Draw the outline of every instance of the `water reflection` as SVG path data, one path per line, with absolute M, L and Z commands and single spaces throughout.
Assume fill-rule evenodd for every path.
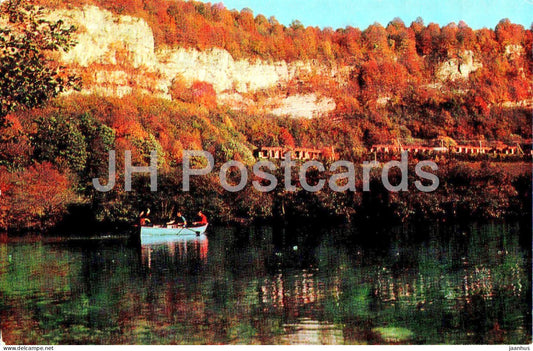
M 297 323 L 289 324 L 284 324 L 285 335 L 280 339 L 280 344 L 310 344 L 335 345 L 344 344 L 343 330 L 339 326 L 323 321 L 319 321 L 308 318 L 301 318 Z
M 91 240 L 46 244 L 41 242 L 0 244 L 0 328 L 7 343 L 26 344 L 345 344 L 421 343 L 429 344 L 510 343 L 529 343 L 531 338 L 531 295 L 529 245 L 520 245 L 520 226 L 501 225 L 425 228 L 423 233 L 417 228 L 397 228 L 391 232 L 369 235 L 361 230 L 345 228 L 323 230 L 275 228 L 212 228 L 208 236 L 161 243 L 155 242 L 131 247 L 123 240 Z
M 148 240 L 144 240 L 141 244 L 141 258 L 142 264 L 147 266 L 148 268 L 152 268 L 152 260 L 155 259 L 160 260 L 165 263 L 171 263 L 176 260 L 180 261 L 197 260 L 206 263 L 208 251 L 208 241 L 207 236 L 203 235 L 199 236 L 189 236 L 165 238 L 157 238 Z

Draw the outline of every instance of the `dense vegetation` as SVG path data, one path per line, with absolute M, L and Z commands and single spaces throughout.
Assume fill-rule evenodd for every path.
M 390 193 L 382 188 L 378 172 L 370 193 L 362 192 L 362 170 L 357 167 L 356 192 L 337 193 L 326 189 L 315 194 L 304 191 L 288 192 L 283 190 L 281 170 L 277 174 L 280 184 L 272 193 L 260 193 L 250 185 L 237 194 L 224 191 L 218 178 L 219 166 L 228 159 L 241 160 L 250 166 L 253 161 L 251 141 L 269 140 L 273 143 L 301 145 L 307 142 L 325 145 L 332 142 L 353 144 L 354 150 L 343 152 L 343 157 L 357 163 L 372 159 L 371 154 L 357 152 L 358 143 L 350 137 L 350 130 L 323 120 L 299 120 L 272 118 L 260 121 L 254 117 L 223 110 L 209 111 L 192 104 L 164 101 L 144 96 L 128 100 L 127 106 L 122 99 L 84 98 L 61 98 L 44 108 L 19 113 L 8 131 L 18 142 L 3 146 L 3 153 L 8 155 L 4 168 L 0 182 L 3 206 L 2 219 L 11 226 L 23 227 L 56 223 L 69 204 L 71 213 L 82 214 L 85 221 L 131 222 L 142 208 L 151 207 L 155 220 L 164 220 L 179 209 L 190 215 L 198 208 L 203 208 L 213 220 L 228 221 L 259 218 L 297 219 L 326 218 L 341 220 L 382 217 L 403 220 L 410 218 L 499 218 L 507 216 L 526 217 L 531 213 L 531 168 L 529 163 L 513 162 L 495 164 L 488 155 L 464 161 L 442 158 L 438 161 L 441 184 L 435 193 L 421 193 L 413 188 L 408 192 Z M 192 178 L 191 193 L 182 193 L 181 157 L 183 149 L 204 149 L 215 155 L 216 167 L 212 175 Z M 124 192 L 124 150 L 134 150 L 134 164 L 147 164 L 150 150 L 159 150 L 159 192 L 150 192 L 148 175 L 135 177 L 133 192 Z M 108 193 L 95 192 L 91 184 L 92 177 L 107 179 L 107 154 L 112 149 L 117 151 L 117 167 L 119 175 L 115 189 Z M 409 185 L 413 185 L 415 178 L 411 162 Z M 392 183 L 398 183 L 398 174 L 392 174 Z M 292 176 L 294 184 L 299 184 L 296 171 Z M 310 178 L 322 177 L 311 173 Z
M 425 24 L 421 18 L 407 26 L 399 19 L 392 20 L 386 27 L 376 23 L 363 30 L 349 27 L 339 29 L 307 27 L 297 21 L 288 27 L 280 24 L 275 19 L 253 14 L 251 10 L 229 10 L 220 4 L 213 5 L 194 1 L 121 0 L 117 1 L 91 0 L 77 0 L 72 2 L 40 0 L 45 6 L 66 7 L 96 5 L 118 14 L 127 14 L 142 18 L 152 27 L 157 47 L 176 46 L 204 49 L 218 47 L 225 49 L 236 59 L 276 61 L 310 60 L 334 67 L 348 67 L 347 81 L 339 83 L 340 76 L 333 77 L 318 71 L 306 77 L 298 76 L 285 87 L 279 88 L 286 94 L 313 92 L 334 98 L 337 105 L 332 117 L 344 118 L 354 132 L 358 141 L 368 144 L 387 141 L 393 138 L 433 138 L 446 136 L 458 139 L 489 139 L 509 142 L 531 137 L 530 110 L 525 101 L 531 98 L 531 85 L 532 63 L 531 58 L 533 35 L 531 30 L 503 18 L 493 29 L 472 30 L 465 22 L 451 23 L 442 27 L 434 23 Z M 207 87 L 199 87 L 191 93 L 183 94 L 183 87 L 177 84 L 175 98 L 190 101 L 192 96 L 203 94 L 205 106 L 212 106 L 217 96 Z M 450 70 L 456 75 L 463 74 L 464 67 L 449 67 L 448 72 L 443 68 L 450 59 L 478 67 L 463 78 L 455 79 L 449 76 Z M 254 98 L 270 95 L 270 91 L 256 92 Z
M 325 77 L 310 77 L 304 85 L 295 84 L 292 89 L 326 92 L 336 99 L 337 107 L 332 116 L 308 120 L 284 118 L 236 112 L 216 104 L 216 93 L 208 83 L 197 82 L 189 86 L 174 86 L 172 102 L 140 94 L 119 98 L 71 95 L 54 99 L 45 105 L 41 104 L 61 92 L 63 85 L 77 81 L 69 76 L 34 99 L 16 106 L 16 112 L 4 114 L 0 144 L 0 229 L 46 227 L 59 223 L 67 209 L 78 220 L 115 223 L 132 221 L 142 208 L 151 207 L 155 216 L 163 220 L 178 208 L 188 213 L 203 207 L 212 220 L 229 221 L 239 218 L 335 218 L 342 219 L 383 217 L 399 219 L 437 217 L 442 219 L 468 215 L 484 218 L 496 218 L 510 215 L 527 217 L 531 215 L 531 167 L 526 165 L 524 172 L 516 172 L 517 164 L 506 168 L 492 165 L 488 158 L 479 158 L 483 165 L 444 159 L 439 162 L 441 185 L 435 193 L 387 193 L 374 183 L 371 193 L 321 191 L 316 193 L 275 191 L 263 195 L 249 187 L 236 194 L 223 191 L 216 175 L 194 178 L 193 190 L 186 194 L 181 192 L 181 157 L 184 149 L 203 149 L 215 155 L 218 166 L 226 160 L 237 159 L 251 166 L 254 147 L 268 145 L 335 146 L 342 158 L 358 162 L 370 158 L 366 150 L 370 145 L 398 138 L 431 138 L 442 137 L 512 141 L 531 138 L 531 110 L 524 107 L 503 107 L 502 102 L 517 102 L 530 98 L 531 56 L 532 32 L 503 19 L 494 29 L 473 30 L 463 23 L 442 27 L 417 21 L 407 27 L 398 19 L 383 27 L 377 23 L 362 31 L 353 27 L 336 30 L 305 27 L 297 22 L 287 27 L 248 10 L 230 11 L 219 5 L 177 1 L 90 1 L 78 0 L 67 5 L 96 4 L 116 12 L 144 17 L 153 28 L 158 45 L 184 45 L 201 49 L 214 46 L 225 48 L 236 58 L 259 58 L 269 60 L 315 59 L 328 64 L 353 66 L 348 84 L 340 85 Z M 133 150 L 135 164 L 147 163 L 150 150 L 158 150 L 160 170 L 159 192 L 150 193 L 147 178 L 139 177 L 132 193 L 123 192 L 122 174 L 125 150 Z M 440 63 L 466 51 L 471 50 L 484 66 L 464 80 L 436 82 L 435 75 Z M 93 177 L 107 178 L 107 155 L 109 150 L 117 150 L 119 180 L 114 190 L 108 193 L 96 193 L 90 184 Z M 52 51 L 69 43 L 71 28 L 53 36 L 56 46 L 36 47 L 36 53 Z M 51 61 L 45 61 L 45 76 L 66 72 Z M 12 54 L 9 50 L 0 51 L 0 66 Z M 37 92 L 36 87 L 23 86 L 16 94 Z M 47 6 L 68 6 L 61 0 Z M 22 72 L 25 81 L 38 82 Z M 388 99 L 385 105 L 376 102 L 384 97 Z M 7 72 L 12 72 L 14 66 L 7 66 Z

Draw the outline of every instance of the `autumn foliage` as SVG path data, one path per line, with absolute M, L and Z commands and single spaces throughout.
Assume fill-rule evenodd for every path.
M 74 193 L 71 189 L 72 184 L 67 174 L 61 173 L 49 163 L 31 165 L 27 170 L 11 173 L 6 172 L 5 168 L 0 169 L 0 189 L 2 193 L 0 200 L 0 229 L 12 228 L 23 229 L 41 229 L 57 223 L 65 213 L 66 208 L 74 199 Z
M 180 178 L 178 172 L 184 149 L 203 149 L 215 155 L 217 165 L 230 159 L 239 160 L 250 166 L 254 161 L 253 150 L 262 146 L 305 147 L 323 149 L 344 159 L 360 161 L 369 157 L 368 149 L 373 144 L 416 139 L 497 140 L 507 142 L 531 138 L 531 109 L 521 104 L 531 99 L 532 31 L 504 19 L 493 29 L 472 30 L 463 22 L 442 26 L 419 19 L 407 26 L 398 18 L 384 26 L 376 23 L 363 30 L 351 27 L 339 29 L 308 27 L 297 21 L 287 26 L 246 9 L 239 11 L 229 10 L 220 4 L 172 0 L 91 0 L 59 1 L 38 0 L 48 6 L 66 7 L 96 5 L 118 14 L 130 14 L 145 19 L 151 27 L 158 46 L 170 45 L 199 49 L 217 47 L 225 49 L 236 59 L 294 62 L 300 60 L 345 69 L 345 80 L 318 72 L 295 78 L 285 86 L 248 93 L 247 98 L 258 100 L 281 94 L 315 93 L 335 99 L 336 108 L 330 115 L 309 120 L 272 116 L 263 112 L 236 110 L 220 105 L 213 84 L 200 81 L 189 82 L 177 76 L 171 84 L 169 100 L 135 92 L 122 98 L 74 94 L 58 97 L 42 107 L 6 113 L 0 137 L 0 229 L 10 228 L 43 227 L 57 223 L 74 197 L 100 220 L 128 221 L 148 202 L 161 217 L 178 207 L 203 208 L 222 221 L 235 217 L 266 217 L 289 213 L 311 217 L 323 213 L 335 216 L 354 215 L 365 200 L 358 194 L 319 193 L 315 195 L 275 193 L 263 195 L 248 189 L 241 194 L 227 195 L 209 176 L 196 181 L 196 193 L 179 195 Z M 485 198 L 485 212 L 497 217 L 505 215 L 515 191 L 516 180 L 491 171 L 487 172 L 466 172 L 474 190 L 466 192 L 469 200 L 461 204 L 463 210 Z M 424 206 L 428 198 L 403 196 L 390 197 L 389 209 L 403 220 L 414 205 L 433 214 L 442 214 L 463 196 L 454 182 L 464 173 L 461 164 L 449 163 L 441 174 L 452 180 L 431 206 Z M 121 181 L 125 150 L 132 150 L 134 165 L 147 164 L 151 149 L 158 151 L 162 195 L 150 194 L 142 177 L 137 177 L 138 192 L 126 194 Z M 107 154 L 116 149 L 119 178 L 116 189 L 107 194 L 95 193 L 90 180 L 107 176 Z M 466 77 L 455 79 L 440 73 L 444 64 L 457 62 L 457 75 L 470 56 L 479 67 Z M 505 184 L 501 195 L 493 185 L 490 196 L 484 198 L 483 182 L 474 182 L 471 178 L 480 174 L 493 182 Z
M 400 19 L 395 18 L 386 25 L 375 23 L 364 29 L 349 27 L 336 29 L 311 27 L 295 21 L 289 26 L 282 25 L 273 17 L 267 18 L 248 9 L 239 11 L 226 9 L 221 3 L 213 4 L 194 1 L 162 0 L 125 0 L 115 1 L 93 0 L 57 1 L 38 0 L 49 7 L 67 7 L 95 5 L 121 15 L 131 15 L 142 18 L 151 26 L 157 46 L 187 47 L 202 50 L 214 47 L 225 49 L 236 59 L 292 62 L 298 60 L 349 67 L 348 80 L 340 85 L 318 73 L 314 76 L 297 78 L 286 87 L 287 93 L 304 92 L 310 90 L 334 98 L 337 104 L 336 116 L 357 118 L 386 109 L 381 118 L 386 125 L 391 113 L 404 124 L 412 137 L 427 138 L 444 134 L 464 140 L 484 134 L 487 139 L 500 138 L 506 128 L 510 133 L 530 137 L 529 125 L 522 128 L 524 120 L 512 112 L 499 110 L 506 103 L 517 105 L 532 98 L 531 84 L 532 68 L 531 57 L 533 38 L 532 31 L 503 18 L 493 29 L 472 30 L 465 22 L 452 23 L 442 26 L 435 23 L 426 24 L 419 18 L 408 26 Z M 207 83 L 181 81 L 178 76 L 169 90 L 174 100 L 203 104 L 210 108 L 214 108 L 216 96 Z M 473 115 L 482 120 L 504 117 L 505 122 L 492 128 L 473 129 L 471 121 Z M 438 120 L 443 111 L 453 111 L 454 121 L 445 125 Z M 461 74 L 469 63 L 478 67 L 461 79 L 449 78 L 451 74 Z M 449 72 L 440 72 L 446 62 L 456 62 Z M 436 124 L 441 132 L 431 129 Z

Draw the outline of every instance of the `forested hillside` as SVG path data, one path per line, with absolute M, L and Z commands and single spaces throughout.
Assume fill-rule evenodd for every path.
M 255 102 L 272 96 L 277 97 L 280 90 L 288 96 L 311 92 L 334 99 L 335 108 L 330 115 L 349 119 L 368 139 L 361 142 L 371 143 L 378 139 L 387 139 L 392 136 L 428 138 L 447 136 L 462 139 L 504 139 L 515 135 L 530 138 L 529 109 L 532 105 L 531 90 L 532 49 L 533 35 L 531 31 L 504 18 L 491 29 L 472 30 L 466 23 L 451 23 L 443 27 L 433 23 L 426 24 L 420 19 L 408 25 L 396 18 L 385 26 L 377 23 L 365 29 L 348 27 L 339 29 L 308 27 L 296 21 L 288 28 L 278 23 L 275 19 L 253 14 L 252 10 L 230 11 L 220 4 L 213 5 L 191 1 L 163 1 L 147 0 L 115 1 L 79 0 L 74 2 L 42 1 L 46 6 L 76 8 L 88 5 L 95 5 L 119 15 L 129 15 L 145 20 L 152 30 L 156 49 L 184 47 L 204 51 L 214 47 L 226 50 L 234 60 L 270 62 L 311 62 L 316 66 L 304 73 L 288 77 L 289 81 L 269 89 L 250 90 L 243 96 Z M 190 94 L 182 94 L 179 80 L 175 85 L 175 98 L 183 100 L 191 99 Z M 191 95 L 212 95 L 208 87 L 197 89 Z M 217 94 L 228 93 L 233 89 L 215 89 Z M 189 81 L 184 83 L 189 89 L 193 82 Z
M 439 25 L 418 20 L 408 25 L 398 19 L 364 28 L 318 29 L 296 21 L 287 27 L 250 10 L 232 11 L 219 4 L 172 0 L 75 0 L 41 0 L 34 2 L 45 7 L 40 17 L 60 19 L 77 27 L 71 38 L 79 43 L 71 48 L 44 48 L 50 66 L 66 75 L 79 76 L 81 93 L 70 88 L 48 96 L 35 104 L 24 104 L 2 115 L 0 146 L 0 228 L 46 227 L 59 223 L 67 210 L 90 221 L 131 221 L 141 208 L 151 205 L 162 219 L 177 208 L 206 208 L 211 217 L 225 221 L 235 218 L 271 218 L 277 216 L 326 216 L 350 218 L 378 208 L 398 219 L 428 215 L 444 217 L 466 212 L 482 217 L 520 216 L 532 209 L 526 205 L 531 196 L 531 170 L 507 173 L 506 168 L 491 166 L 492 159 L 477 158 L 487 163 L 470 167 L 456 160 L 443 160 L 440 175 L 445 186 L 432 198 L 418 194 L 365 197 L 358 193 L 255 193 L 252 188 L 241 194 L 225 194 L 213 178 L 200 179 L 193 194 L 180 194 L 179 168 L 184 148 L 212 151 L 218 164 L 233 158 L 249 165 L 254 161 L 253 150 L 262 146 L 333 147 L 342 158 L 359 161 L 370 158 L 369 148 L 374 144 L 414 140 L 440 140 L 497 141 L 510 144 L 531 140 L 531 77 L 533 32 L 504 18 L 491 29 L 472 30 L 466 23 Z M 134 163 L 146 162 L 151 150 L 158 150 L 164 193 L 150 194 L 144 181 L 137 192 L 125 193 L 120 186 L 106 195 L 93 191 L 91 178 L 107 176 L 107 153 L 117 149 L 119 175 L 126 150 L 134 150 Z M 239 71 L 258 72 L 257 78 L 239 75 Z M 298 117 L 298 108 L 311 110 L 306 118 Z M 10 27 L 4 13 L 0 26 Z M 225 67 L 223 78 L 217 74 L 217 67 Z M 0 58 L 8 57 L 12 52 L 3 50 Z M 117 38 L 102 47 L 105 38 Z

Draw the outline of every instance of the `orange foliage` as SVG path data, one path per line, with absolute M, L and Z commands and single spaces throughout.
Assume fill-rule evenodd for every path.
M 173 100 L 183 101 L 184 102 L 198 104 L 211 109 L 216 107 L 216 93 L 212 84 L 206 82 L 198 81 L 193 82 L 190 88 L 182 77 L 178 77 L 174 79 L 170 88 L 170 94 Z
M 524 54 L 531 51 L 533 36 L 532 32 L 505 19 L 499 22 L 494 30 L 488 29 L 472 30 L 465 22 L 451 23 L 442 28 L 434 22 L 426 26 L 420 17 L 408 27 L 398 18 L 394 19 L 385 27 L 378 23 L 371 25 L 363 31 L 350 27 L 336 30 L 307 27 L 295 20 L 290 26 L 283 26 L 274 17 L 267 19 L 262 15 L 255 15 L 248 8 L 241 11 L 229 10 L 219 3 L 213 4 L 194 1 L 162 0 L 123 0 L 110 2 L 102 0 L 56 0 L 55 6 L 75 6 L 94 4 L 120 14 L 128 14 L 143 18 L 149 23 L 153 31 L 157 45 L 176 45 L 200 49 L 219 47 L 227 50 L 235 59 L 246 58 L 260 58 L 268 60 L 285 60 L 289 61 L 310 59 L 354 66 L 351 85 L 357 85 L 357 95 L 352 94 L 354 90 L 351 86 L 343 91 L 335 91 L 341 106 L 340 111 L 357 110 L 357 106 L 346 105 L 351 101 L 365 105 L 381 96 L 385 96 L 397 101 L 404 99 L 405 91 L 410 84 L 417 91 L 422 86 L 433 83 L 435 71 L 444 60 L 455 59 L 462 50 L 471 50 L 487 71 L 494 75 L 490 83 L 479 84 L 479 79 L 474 76 L 459 89 L 474 89 L 489 105 L 510 99 L 519 100 L 531 95 L 531 88 L 526 88 L 527 82 L 517 76 L 531 77 L 531 56 L 514 57 L 511 64 L 505 55 L 506 45 L 522 45 Z M 216 93 L 205 83 L 191 87 L 178 79 L 173 84 L 170 92 L 173 100 L 203 105 L 208 108 L 216 107 Z M 331 92 L 331 88 L 325 84 L 317 87 L 320 93 Z M 46 5 L 51 6 L 49 0 L 36 0 Z M 311 76 L 309 85 L 313 87 L 317 85 Z
M 279 134 L 279 138 L 281 145 L 287 146 L 290 147 L 295 147 L 296 144 L 294 138 L 286 128 L 281 128 Z
M 499 43 L 504 45 L 513 44 L 520 44 L 523 42 L 524 34 L 524 30 L 523 26 L 516 24 L 511 23 L 509 19 L 502 19 L 498 24 L 495 29 L 496 36 Z
M 385 26 L 376 23 L 363 30 L 351 27 L 337 29 L 309 27 L 295 20 L 290 26 L 281 25 L 275 18 L 256 15 L 249 9 L 238 11 L 226 9 L 221 3 L 213 4 L 195 1 L 163 0 L 122 0 L 113 2 L 101 0 L 55 0 L 57 6 L 74 6 L 93 4 L 121 14 L 128 14 L 145 19 L 151 26 L 158 46 L 175 45 L 200 49 L 218 47 L 228 50 L 234 59 L 297 60 L 314 60 L 339 70 L 320 71 L 319 66 L 306 74 L 302 72 L 284 87 L 274 89 L 272 96 L 282 93 L 291 94 L 311 92 L 335 98 L 336 110 L 331 114 L 335 122 L 346 119 L 357 136 L 366 135 L 366 140 L 382 140 L 394 133 L 399 134 L 400 125 L 409 129 L 401 131 L 415 137 L 426 137 L 438 134 L 469 137 L 477 134 L 500 135 L 506 127 L 510 135 L 530 128 L 520 119 L 512 118 L 510 112 L 496 128 L 485 119 L 502 102 L 527 100 L 531 95 L 531 63 L 532 31 L 504 19 L 493 29 L 472 30 L 465 22 L 451 23 L 442 27 L 435 23 L 425 24 L 419 17 L 408 26 L 397 17 Z M 150 100 L 108 99 L 93 103 L 81 102 L 85 109 L 117 132 L 116 148 L 141 148 L 147 144 L 146 140 L 155 137 L 167 155 L 180 155 L 182 148 L 200 148 L 224 140 L 223 133 L 206 118 L 211 113 L 220 115 L 213 86 L 205 82 L 186 82 L 178 76 L 171 85 L 172 108 Z M 446 60 L 460 60 L 465 49 L 473 52 L 475 62 L 480 62 L 483 66 L 463 80 L 441 82 L 435 75 Z M 262 144 L 274 139 L 287 144 L 304 137 L 291 127 L 273 128 L 261 122 L 262 116 L 253 116 L 258 123 L 246 133 L 250 140 Z M 61 109 L 73 112 L 74 107 L 67 103 Z M 255 115 L 261 113 L 251 107 L 245 111 Z M 253 98 L 268 93 L 258 91 Z M 49 0 L 37 0 L 49 6 Z M 508 49 L 509 44 L 522 46 Z M 509 53 L 517 49 L 521 54 Z
M 15 173 L 8 173 L 4 170 L 0 170 L 0 188 L 2 195 L 0 202 L 3 211 L 0 212 L 0 228 L 17 227 L 15 228 L 43 227 L 56 223 L 64 213 L 67 205 L 73 201 L 74 196 L 68 176 L 59 172 L 50 163 L 34 164 L 29 169 Z
M 0 167 L 0 232 L 7 230 L 8 216 L 8 211 L 10 207 L 10 199 L 7 195 L 12 185 L 11 182 L 11 175 L 5 167 Z
M 191 98 L 193 103 L 199 104 L 206 107 L 211 109 L 216 107 L 216 93 L 214 89 L 212 84 L 205 82 L 196 81 L 192 83 L 191 90 Z
M 25 129 L 20 122 L 19 118 L 13 114 L 5 116 L 5 123 L 1 131 L 0 140 L 0 166 L 4 160 L 4 162 L 16 164 L 24 164 L 24 159 L 27 159 L 31 155 L 32 150 L 28 136 Z

